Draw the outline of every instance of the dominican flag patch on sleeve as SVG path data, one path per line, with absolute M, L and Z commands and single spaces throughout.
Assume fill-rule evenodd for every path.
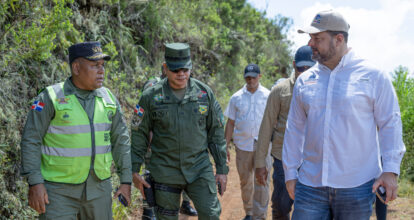
M 35 101 L 34 102 L 31 107 L 32 110 L 37 110 L 35 111 L 41 112 L 43 109 L 45 105 L 44 103 L 37 100 Z
M 138 105 L 137 104 L 134 110 L 134 111 L 139 117 L 143 117 L 144 113 L 144 109 Z

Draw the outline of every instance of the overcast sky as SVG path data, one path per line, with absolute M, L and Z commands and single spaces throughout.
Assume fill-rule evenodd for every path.
M 293 19 L 293 24 L 289 31 L 288 35 L 289 39 L 295 43 L 294 50 L 303 45 L 307 44 L 310 35 L 304 34 L 298 34 L 296 29 L 309 25 L 316 14 L 320 11 L 330 9 L 334 9 L 338 11 L 343 15 L 350 25 L 348 46 L 350 47 L 360 56 L 368 59 L 380 68 L 388 72 L 392 72 L 400 65 L 408 67 L 413 77 L 414 65 L 414 0 L 317 0 L 248 0 L 248 2 L 261 11 L 266 11 L 267 17 L 272 18 L 279 14 Z

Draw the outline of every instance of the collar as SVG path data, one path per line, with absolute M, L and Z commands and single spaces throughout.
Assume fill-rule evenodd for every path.
M 183 99 L 180 103 L 186 103 L 190 101 L 197 101 L 198 99 L 198 95 L 201 91 L 200 90 L 196 85 L 194 79 L 190 77 L 187 84 L 187 88 Z M 178 101 L 177 100 L 173 94 L 171 87 L 169 86 L 168 79 L 167 79 L 163 81 L 162 87 L 163 103 L 175 103 Z
M 91 91 L 85 90 L 80 89 L 75 86 L 72 81 L 72 77 L 70 77 L 66 79 L 64 83 L 64 95 L 67 96 L 71 95 L 75 95 L 82 98 L 85 98 L 91 95 L 96 96 L 103 97 L 102 91 L 103 87 L 100 88 L 96 90 Z
M 330 72 L 334 70 L 343 68 L 343 67 L 348 65 L 351 62 L 355 55 L 353 50 L 351 49 L 353 48 L 348 48 L 348 49 L 347 53 L 343 55 L 340 61 L 336 67 L 332 70 L 331 70 L 326 66 L 318 62 L 317 63 L 319 69 L 325 69 L 330 71 Z
M 259 82 L 259 85 L 257 89 L 254 93 L 250 93 L 252 92 L 248 91 L 246 85 L 248 84 L 244 84 L 243 88 L 242 89 L 243 93 L 249 94 L 252 95 L 256 94 L 256 92 L 260 92 L 262 89 L 263 88 Z

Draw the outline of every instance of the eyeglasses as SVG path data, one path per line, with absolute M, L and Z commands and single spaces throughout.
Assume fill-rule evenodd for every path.
M 296 67 L 297 71 L 299 72 L 303 72 L 310 68 L 310 66 L 303 66 L 301 67 Z
M 179 68 L 181 69 L 171 70 L 171 72 L 178 73 L 181 71 L 185 72 L 185 73 L 189 71 L 189 69 L 187 68 Z

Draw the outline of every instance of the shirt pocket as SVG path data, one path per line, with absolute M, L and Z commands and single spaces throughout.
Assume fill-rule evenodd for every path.
M 197 126 L 198 128 L 202 130 L 206 129 L 206 123 L 209 110 L 210 106 L 209 106 L 208 102 L 195 102 L 192 107 L 192 116 L 193 114 L 192 121 L 193 125 Z
M 262 119 L 266 106 L 267 101 L 267 97 L 262 97 L 258 99 L 256 103 L 257 107 L 257 111 L 256 113 L 259 119 Z
M 154 129 L 157 129 L 166 130 L 169 128 L 170 124 L 170 113 L 168 108 L 164 108 L 162 109 L 155 109 L 155 110 L 151 112 L 151 118 L 154 122 Z
M 246 100 L 242 100 L 244 99 L 240 100 L 236 103 L 236 121 L 237 119 L 242 120 L 246 120 L 248 118 L 249 112 L 250 103 Z
M 303 103 L 306 109 L 309 110 L 310 108 L 314 108 L 318 109 L 326 107 L 323 104 L 322 100 L 323 95 L 319 85 L 315 83 L 315 84 L 304 85 L 300 90 L 300 95 Z

